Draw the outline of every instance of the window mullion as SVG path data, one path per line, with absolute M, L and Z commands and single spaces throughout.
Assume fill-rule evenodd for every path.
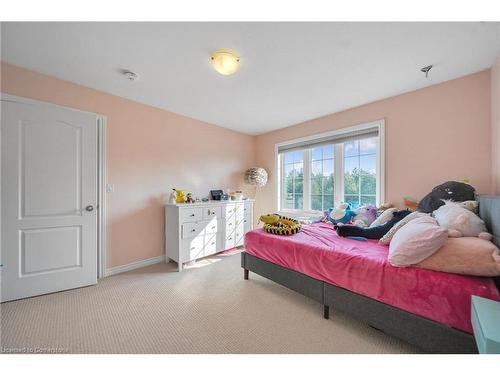
M 284 206 L 284 202 L 286 195 L 286 184 L 285 165 L 284 161 L 285 159 L 284 154 L 278 154 L 279 159 L 280 158 L 279 162 L 281 170 L 280 171 L 280 186 L 279 190 L 280 194 L 279 201 L 278 211 L 283 209 L 285 205 Z
M 344 155 L 343 144 L 335 144 L 334 147 L 334 204 L 337 208 L 340 204 L 344 199 Z
M 312 162 L 311 151 L 312 150 L 308 149 L 304 151 L 304 164 L 303 171 L 304 169 L 303 180 L 303 210 L 311 210 L 310 188 L 311 186 L 311 164 Z
M 280 190 L 281 194 L 280 201 L 280 209 L 282 209 L 285 207 L 284 203 L 286 200 L 286 184 L 285 163 L 285 155 L 283 154 L 282 153 L 280 162 L 281 168 L 281 185 Z
M 358 140 L 358 206 L 361 205 L 361 184 L 362 180 L 361 167 L 361 158 L 360 143 Z

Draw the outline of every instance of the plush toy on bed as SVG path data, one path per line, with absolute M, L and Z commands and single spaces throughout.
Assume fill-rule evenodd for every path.
M 424 197 L 418 204 L 417 208 L 418 212 L 431 213 L 444 204 L 442 200 L 451 200 L 457 202 L 471 201 L 475 199 L 475 189 L 467 183 L 453 181 L 449 181 L 433 188 L 431 192 Z
M 301 228 L 301 225 L 298 220 L 291 218 L 278 215 L 274 214 L 270 214 L 266 215 L 263 215 L 258 219 L 264 223 L 264 230 L 269 233 L 279 235 L 291 235 L 299 232 Z
M 474 210 L 477 206 L 477 202 L 473 201 L 459 202 L 455 202 L 448 200 L 443 200 L 444 204 L 432 213 L 440 226 L 448 230 L 448 237 L 478 237 L 487 240 L 492 240 L 492 234 L 488 233 L 484 221 L 474 213 Z
M 333 224 L 346 224 L 350 222 L 352 218 L 356 216 L 356 211 L 352 210 L 350 205 L 347 203 L 342 203 L 336 208 L 330 208 L 325 212 L 326 216 L 326 221 L 327 221 Z
M 354 225 L 361 227 L 367 227 L 371 225 L 375 220 L 377 216 L 377 207 L 373 205 L 364 205 L 358 208 L 356 212 L 356 216 L 353 217 L 352 221 Z
M 401 210 L 399 211 L 394 211 L 390 220 L 381 225 L 371 226 L 367 228 L 359 227 L 355 225 L 343 225 L 336 228 L 338 235 L 342 237 L 363 237 L 369 239 L 379 239 L 383 237 L 392 227 L 394 225 L 412 212 L 408 210 Z

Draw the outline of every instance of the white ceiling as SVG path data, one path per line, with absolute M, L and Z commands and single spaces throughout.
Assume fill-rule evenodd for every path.
M 2 60 L 20 66 L 204 121 L 250 134 L 262 133 L 483 70 L 492 66 L 500 48 L 500 23 L 134 23 L 2 23 Z M 241 53 L 241 70 L 232 76 L 221 76 L 210 67 L 209 53 L 220 48 L 231 48 Z M 127 68 L 139 74 L 140 81 L 129 82 L 119 72 Z M 427 79 L 419 70 L 430 63 L 435 65 Z

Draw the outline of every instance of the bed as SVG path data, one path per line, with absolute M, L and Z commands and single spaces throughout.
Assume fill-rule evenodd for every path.
M 477 351 L 473 337 L 470 316 L 471 295 L 476 295 L 500 301 L 499 279 L 463 276 L 426 270 L 413 267 L 399 268 L 391 266 L 387 261 L 388 247 L 380 245 L 375 241 L 362 242 L 338 237 L 330 224 L 321 223 L 303 227 L 300 233 L 289 237 L 275 236 L 258 229 L 247 233 L 245 240 L 245 251 L 241 256 L 245 280 L 251 271 L 272 280 L 319 302 L 324 305 L 324 317 L 328 320 L 330 309 L 343 311 L 375 328 L 402 339 L 419 347 L 426 352 L 453 353 L 473 353 Z M 500 197 L 480 196 L 480 215 L 494 235 L 496 244 L 500 244 Z

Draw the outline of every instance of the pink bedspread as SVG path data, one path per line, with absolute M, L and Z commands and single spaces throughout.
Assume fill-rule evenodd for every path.
M 491 278 L 470 277 L 409 267 L 399 268 L 391 266 L 387 261 L 388 247 L 378 244 L 376 240 L 360 241 L 338 237 L 331 224 L 321 224 L 304 225 L 298 234 L 288 237 L 269 234 L 260 229 L 248 232 L 245 237 L 245 251 L 252 255 L 312 277 L 372 298 L 407 311 L 467 332 L 472 332 L 470 320 L 471 295 L 476 295 L 500 301 L 499 292 Z

